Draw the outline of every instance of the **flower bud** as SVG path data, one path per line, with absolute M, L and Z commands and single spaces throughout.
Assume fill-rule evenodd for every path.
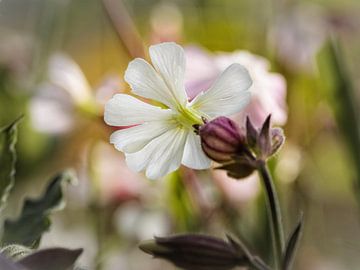
M 285 140 L 285 137 L 282 128 L 271 128 L 271 115 L 269 115 L 264 122 L 260 130 L 256 130 L 252 124 L 250 119 L 248 117 L 246 124 L 247 129 L 246 131 L 247 145 L 255 155 L 256 159 L 264 161 L 276 154 L 283 144 Z
M 218 270 L 230 270 L 237 266 L 243 266 L 247 264 L 249 260 L 245 254 L 239 251 L 239 249 L 231 242 L 226 242 L 221 239 L 204 235 L 187 234 L 160 238 L 156 236 L 155 240 L 146 242 L 140 245 L 140 249 L 156 257 L 162 258 L 172 262 L 177 266 L 184 269 L 209 270 L 207 269 Z
M 234 121 L 228 118 L 224 117 L 219 117 L 211 121 L 200 127 L 199 134 L 201 138 L 201 142 L 202 148 L 206 155 L 211 159 L 220 163 L 225 162 L 232 160 L 234 156 L 241 154 L 243 150 L 245 142 L 245 138 L 238 128 Z

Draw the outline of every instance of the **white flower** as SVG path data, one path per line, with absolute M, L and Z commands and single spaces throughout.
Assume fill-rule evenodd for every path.
M 94 114 L 99 114 L 98 108 L 102 107 L 107 99 L 111 97 L 120 86 L 119 79 L 115 76 L 109 76 L 97 87 L 93 90 L 80 67 L 75 61 L 65 54 L 57 53 L 50 57 L 48 68 L 48 79 L 39 86 L 35 95 L 31 100 L 29 106 L 30 115 L 33 128 L 40 132 L 56 135 L 68 132 L 75 125 L 78 111 L 87 112 Z
M 128 166 L 136 171 L 146 170 L 146 177 L 155 179 L 165 175 L 177 169 L 182 164 L 193 169 L 204 169 L 210 167 L 210 161 L 203 152 L 200 145 L 200 138 L 194 133 L 193 125 L 202 123 L 201 117 L 209 119 L 222 115 L 229 115 L 238 112 L 249 102 L 250 94 L 248 90 L 252 83 L 251 79 L 247 70 L 239 64 L 232 64 L 224 71 L 206 92 L 202 92 L 189 102 L 184 88 L 185 65 L 185 55 L 183 49 L 175 43 L 163 43 L 149 47 L 149 52 L 153 67 L 142 59 L 137 58 L 130 63 L 125 74 L 125 80 L 131 87 L 133 93 L 139 96 L 157 101 L 162 104 L 164 108 L 151 105 L 129 95 L 123 94 L 117 94 L 106 104 L 104 117 L 107 124 L 114 126 L 134 126 L 129 128 L 116 131 L 111 135 L 110 142 L 114 144 L 117 149 L 125 153 Z

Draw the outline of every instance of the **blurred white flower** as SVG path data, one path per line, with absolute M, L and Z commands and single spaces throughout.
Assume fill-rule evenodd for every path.
M 114 76 L 109 77 L 93 92 L 91 87 L 80 68 L 72 59 L 64 54 L 58 53 L 51 57 L 49 61 L 48 72 L 48 79 L 46 83 L 41 84 L 35 96 L 30 102 L 29 107 L 32 124 L 35 129 L 41 132 L 51 134 L 59 134 L 67 132 L 73 127 L 75 120 L 75 114 L 78 109 L 89 112 L 96 113 L 101 105 L 119 89 L 120 81 Z
M 115 213 L 115 219 L 114 217 L 115 226 L 121 236 L 135 239 L 140 240 L 150 238 L 156 235 L 164 235 L 169 233 L 170 226 L 168 217 L 164 213 L 163 211 L 147 209 L 144 209 L 142 205 L 138 203 L 134 202 L 128 202 L 117 209 Z
M 190 61 L 187 61 L 187 72 L 185 78 L 186 89 L 190 98 L 194 97 L 200 92 L 207 88 L 226 67 L 232 63 L 238 63 L 247 68 L 253 81 L 251 88 L 250 86 L 251 97 L 251 101 L 235 118 L 239 124 L 244 124 L 247 114 L 255 125 L 260 126 L 268 115 L 272 113 L 272 120 L 274 124 L 281 125 L 285 125 L 287 118 L 286 93 L 286 82 L 283 76 L 277 73 L 270 72 L 270 64 L 266 58 L 249 53 L 251 52 L 241 50 L 230 53 L 220 52 L 212 54 L 201 48 L 194 46 L 185 48 L 186 57 Z
M 124 152 L 128 166 L 136 171 L 146 170 L 146 177 L 155 179 L 165 175 L 177 169 L 182 164 L 193 169 L 202 169 L 210 167 L 210 162 L 201 149 L 199 136 L 195 135 L 193 125 L 202 123 L 202 117 L 209 119 L 222 115 L 228 115 L 238 112 L 248 103 L 250 96 L 248 89 L 252 82 L 247 70 L 239 64 L 232 64 L 221 74 L 208 91 L 200 93 L 189 103 L 184 84 L 186 60 L 183 48 L 174 43 L 162 43 L 157 45 L 150 46 L 149 52 L 153 66 L 142 59 L 137 58 L 130 63 L 125 74 L 125 79 L 131 87 L 134 94 L 157 101 L 164 105 L 165 109 L 145 103 L 129 95 L 117 94 L 106 104 L 104 117 L 107 124 L 114 126 L 124 126 L 137 125 L 132 127 L 114 132 L 110 139 L 117 149 Z
M 69 94 L 63 91 L 59 91 L 59 89 L 53 85 L 46 83 L 39 87 L 36 97 L 31 100 L 29 105 L 30 107 L 30 114 L 33 128 L 41 132 L 51 134 L 58 134 L 63 133 L 67 131 L 71 128 L 73 124 L 73 120 L 72 116 L 74 109 Z
M 49 63 L 49 69 L 48 71 L 49 81 L 53 84 L 68 92 L 76 104 L 85 104 L 89 102 L 93 99 L 91 87 L 90 86 L 79 66 L 70 58 L 63 54 L 58 53 L 51 57 Z

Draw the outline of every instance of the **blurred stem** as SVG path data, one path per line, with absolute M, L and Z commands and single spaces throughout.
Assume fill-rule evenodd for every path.
M 338 124 L 345 137 L 348 148 L 353 157 L 356 173 L 356 177 L 354 185 L 354 191 L 359 207 L 360 205 L 360 121 L 358 105 L 352 80 L 350 73 L 347 68 L 340 41 L 333 35 L 328 44 L 324 49 L 327 54 L 327 61 L 329 62 L 332 69 L 328 76 L 333 79 L 330 87 L 334 87 L 335 92 L 334 101 L 334 107 L 337 108 L 336 113 Z M 327 72 L 322 64 L 321 69 L 322 73 Z
M 265 162 L 259 162 L 258 170 L 260 174 L 263 181 L 264 186 L 267 199 L 268 214 L 271 226 L 271 232 L 273 248 L 275 268 L 279 270 L 281 266 L 282 256 L 285 247 L 284 236 L 280 207 L 278 198 L 276 190 L 271 176 Z
M 145 55 L 144 46 L 140 36 L 132 19 L 122 1 L 123 0 L 102 0 L 103 6 L 118 36 L 120 41 L 126 49 L 130 57 L 139 57 L 144 58 Z
M 103 245 L 104 241 L 103 236 L 103 224 L 102 220 L 103 220 L 102 216 L 102 212 L 100 207 L 97 202 L 93 202 L 91 206 L 92 214 L 94 221 L 94 230 L 96 239 L 97 247 L 97 253 L 95 259 L 95 269 L 98 270 L 102 270 L 103 268 L 102 262 L 103 254 Z

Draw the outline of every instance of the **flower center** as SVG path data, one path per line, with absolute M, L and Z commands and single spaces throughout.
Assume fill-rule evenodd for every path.
M 182 126 L 189 129 L 193 129 L 193 125 L 199 124 L 203 124 L 203 122 L 200 113 L 195 110 L 191 108 L 186 108 L 182 107 L 176 117 L 176 121 Z

